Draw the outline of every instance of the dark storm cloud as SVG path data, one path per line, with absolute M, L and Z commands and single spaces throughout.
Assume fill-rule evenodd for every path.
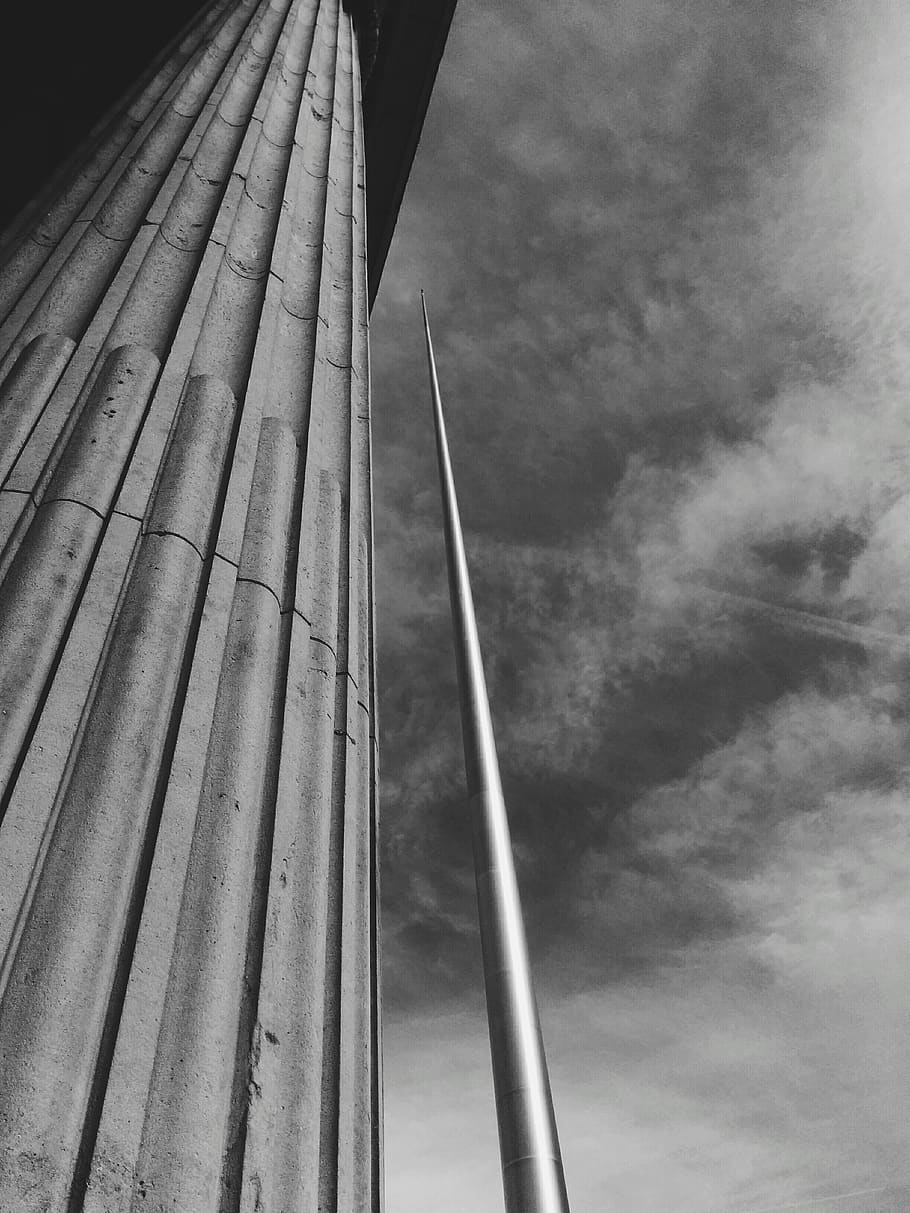
M 785 375 L 823 373 L 845 355 L 804 309 L 773 297 L 757 238 L 756 173 L 768 174 L 799 134 L 812 107 L 826 103 L 823 62 L 793 5 L 620 7 L 602 16 L 595 5 L 499 14 L 466 8 L 458 13 L 465 77 L 442 79 L 423 146 L 429 150 L 408 201 L 418 223 L 392 269 L 427 281 L 436 315 L 457 444 L 481 431 L 487 456 L 460 471 L 469 524 L 528 538 L 566 537 L 591 520 L 621 473 L 629 451 L 646 446 L 677 462 L 698 452 L 707 434 L 750 432 Z M 414 321 L 395 307 L 393 317 L 396 358 Z M 491 482 L 490 465 L 510 470 Z
M 909 1113 L 901 1079 L 910 1063 L 899 1025 L 908 990 L 900 925 L 906 916 L 907 654 L 898 639 L 909 626 L 910 269 L 907 51 L 910 19 L 890 1 L 740 4 L 730 0 L 484 6 L 461 1 L 373 322 L 383 753 L 386 990 L 392 1058 L 432 1059 L 448 1039 L 462 1052 L 453 1100 L 464 1100 L 484 1061 L 483 1029 L 471 1018 L 481 993 L 457 711 L 417 290 L 427 287 L 517 857 L 573 1185 L 584 1207 L 741 1211 L 871 1186 L 906 1175 L 893 1108 Z M 429 1114 L 416 1069 L 398 1127 L 411 1152 Z M 489 1208 L 494 1159 L 458 1182 L 456 1207 Z M 436 1175 L 443 1151 L 426 1140 L 402 1173 Z M 415 1178 L 411 1209 L 426 1203 Z

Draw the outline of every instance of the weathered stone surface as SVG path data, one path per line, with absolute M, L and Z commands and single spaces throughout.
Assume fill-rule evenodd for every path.
M 380 1210 L 380 1094 L 375 855 L 375 757 L 365 224 L 358 46 L 341 0 L 218 0 L 108 122 L 23 235 L 0 280 L 0 1208 L 20 1213 Z

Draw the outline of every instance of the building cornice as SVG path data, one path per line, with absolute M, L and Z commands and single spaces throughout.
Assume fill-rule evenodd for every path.
M 370 304 L 375 298 L 445 45 L 457 0 L 388 0 L 380 16 L 378 52 L 364 90 L 364 125 L 367 177 L 368 257 Z

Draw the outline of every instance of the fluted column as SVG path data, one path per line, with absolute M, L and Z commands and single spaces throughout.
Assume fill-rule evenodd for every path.
M 217 0 L 92 139 L 30 228 L 10 245 L 0 277 L 0 973 L 0 1209 L 77 1213 L 380 1210 L 381 1134 L 376 916 L 372 545 L 363 147 L 357 36 L 340 0 Z

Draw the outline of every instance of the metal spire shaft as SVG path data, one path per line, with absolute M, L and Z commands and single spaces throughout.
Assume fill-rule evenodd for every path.
M 467 782 L 472 814 L 475 872 L 506 1213 L 568 1213 L 569 1207 L 542 1038 L 530 972 L 526 941 L 469 578 L 425 300 L 421 292 L 442 499 Z

